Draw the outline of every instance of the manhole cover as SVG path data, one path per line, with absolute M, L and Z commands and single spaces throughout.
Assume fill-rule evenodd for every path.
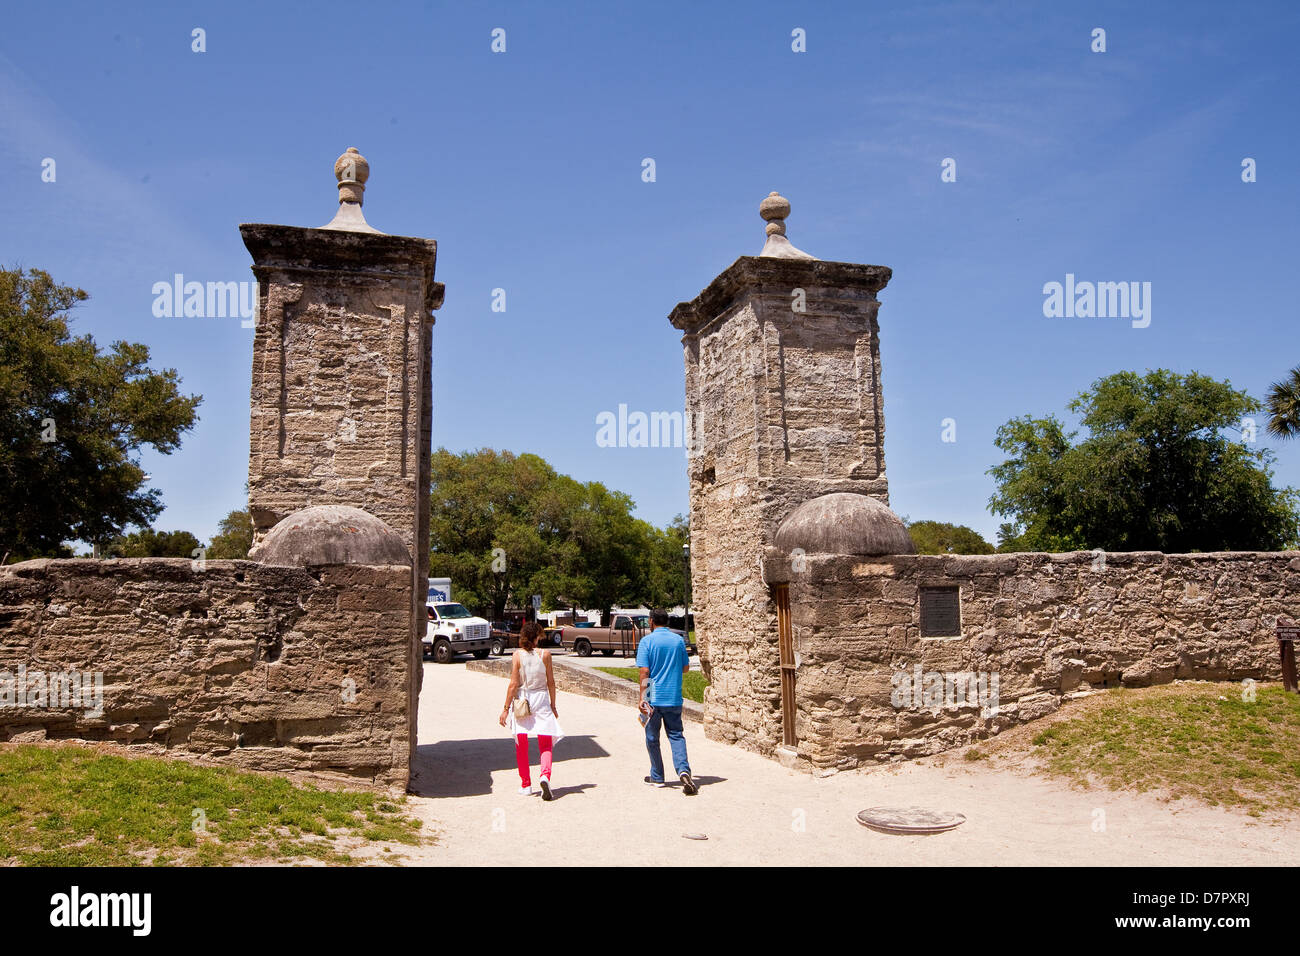
M 703 833 L 692 833 L 688 832 L 682 834 L 683 837 L 690 840 L 704 841 L 708 840 L 708 836 Z
M 963 814 L 917 807 L 872 807 L 857 813 L 857 821 L 867 827 L 880 832 L 904 834 L 931 834 L 951 830 L 966 821 Z

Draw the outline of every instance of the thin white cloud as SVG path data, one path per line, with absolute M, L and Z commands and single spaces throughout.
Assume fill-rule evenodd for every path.
M 30 177 L 31 187 L 14 190 L 12 214 L 17 221 L 41 222 L 46 242 L 50 233 L 78 236 L 82 248 L 93 249 L 98 259 L 109 258 L 120 266 L 154 269 L 158 262 L 202 259 L 217 253 L 198 231 L 185 224 L 141 181 L 140 171 L 117 167 L 80 134 L 74 122 L 12 61 L 0 53 L 0 146 L 0 158 L 11 175 Z M 56 182 L 41 182 L 41 163 L 48 156 L 56 161 Z M 13 256 L 18 250 L 0 248 L 0 256 Z

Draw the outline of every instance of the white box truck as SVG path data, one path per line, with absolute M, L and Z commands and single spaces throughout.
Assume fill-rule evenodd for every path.
M 429 578 L 428 583 L 428 627 L 422 641 L 425 656 L 430 656 L 439 663 L 452 663 L 458 654 L 472 654 L 479 659 L 487 658 L 491 645 L 489 621 L 473 616 L 465 607 L 451 601 L 451 582 L 449 578 Z

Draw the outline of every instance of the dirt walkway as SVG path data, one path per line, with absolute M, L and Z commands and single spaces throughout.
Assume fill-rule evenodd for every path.
M 578 864 L 648 865 L 735 864 L 908 865 L 945 864 L 1014 865 L 1290 865 L 1300 854 L 1300 828 L 1188 803 L 1168 804 L 1147 796 L 1077 791 L 1045 778 L 972 766 L 898 764 L 819 779 L 793 772 L 757 755 L 704 738 L 700 729 L 686 725 L 690 760 L 702 791 L 688 798 L 677 788 L 655 790 L 641 783 L 649 769 L 641 729 L 631 708 L 563 693 L 558 701 L 561 723 L 570 735 L 556 746 L 554 802 L 519 796 L 511 741 L 496 723 L 507 687 L 503 678 L 428 663 L 420 707 L 420 744 L 413 783 L 412 811 L 439 833 L 439 843 L 408 855 L 408 863 L 441 865 Z M 953 832 L 927 837 L 888 836 L 865 829 L 854 820 L 858 810 L 877 805 L 916 805 L 965 813 L 968 822 Z M 1104 810 L 1105 831 L 1094 830 L 1095 810 Z M 707 833 L 708 841 L 685 839 L 684 833 Z

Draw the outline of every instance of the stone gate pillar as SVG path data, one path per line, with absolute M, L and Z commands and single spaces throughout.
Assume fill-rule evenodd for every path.
M 352 147 L 335 162 L 339 207 L 333 221 L 318 229 L 248 223 L 240 227 L 259 285 L 251 390 L 249 504 L 256 544 L 284 517 L 309 506 L 338 505 L 357 507 L 382 520 L 399 535 L 412 555 L 413 636 L 418 641 L 426 626 L 424 603 L 427 589 L 431 419 L 431 327 L 445 290 L 434 279 L 437 246 L 434 240 L 382 234 L 367 223 L 361 211 L 370 165 Z
M 709 735 L 769 754 L 782 743 L 782 683 L 776 603 L 764 577 L 763 560 L 781 522 L 803 503 L 835 492 L 869 496 L 887 507 L 877 294 L 892 277 L 888 267 L 818 260 L 794 247 L 784 236 L 789 203 L 774 192 L 759 205 L 768 236 L 760 255 L 740 257 L 693 300 L 676 306 L 669 319 L 684 335 L 687 413 L 692 439 L 688 461 L 691 502 L 692 581 L 701 658 L 711 685 L 706 697 L 706 729 Z

